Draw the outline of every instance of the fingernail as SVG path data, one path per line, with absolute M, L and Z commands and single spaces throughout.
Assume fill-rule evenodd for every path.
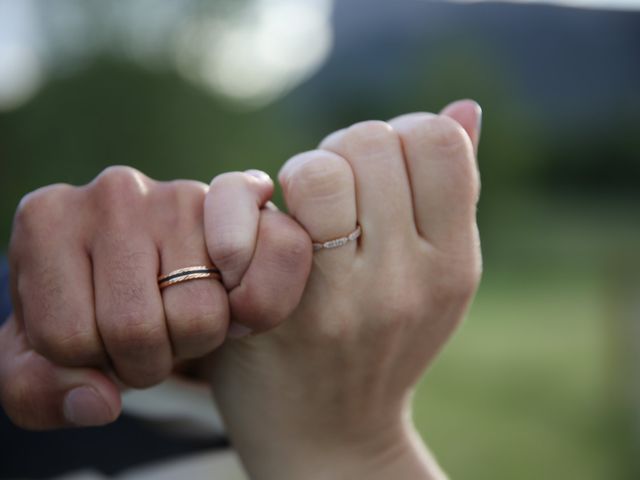
M 251 170 L 246 170 L 244 173 L 258 179 L 262 181 L 271 181 L 271 179 L 269 175 L 263 171 L 255 169 L 249 169 Z
M 227 337 L 234 339 L 239 339 L 247 336 L 253 333 L 251 329 L 243 325 L 236 322 L 231 322 L 228 329 L 227 333 Z
M 482 128 L 483 116 L 483 111 L 481 106 L 477 103 L 476 102 L 477 120 L 477 130 L 476 130 L 478 138 L 480 137 L 481 132 Z
M 92 426 L 97 426 L 107 424 L 113 420 L 112 412 L 105 400 L 92 388 L 83 386 L 75 388 L 68 393 L 64 399 L 63 410 L 64 416 L 67 421 L 73 425 L 85 427 Z

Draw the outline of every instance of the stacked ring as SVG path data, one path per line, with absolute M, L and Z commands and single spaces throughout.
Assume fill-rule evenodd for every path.
M 169 273 L 158 277 L 158 284 L 160 289 L 183 282 L 197 279 L 210 278 L 215 278 L 219 280 L 221 277 L 220 272 L 217 268 L 209 266 L 200 265 L 196 266 L 188 267 L 175 270 Z

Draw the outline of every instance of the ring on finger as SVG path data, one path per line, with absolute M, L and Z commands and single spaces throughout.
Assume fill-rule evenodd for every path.
M 208 278 L 215 278 L 219 280 L 221 279 L 220 271 L 214 266 L 199 265 L 179 269 L 172 271 L 167 274 L 158 276 L 158 285 L 161 290 L 169 286 L 192 280 Z
M 313 242 L 313 250 L 316 251 L 323 249 L 332 249 L 341 247 L 352 241 L 356 240 L 360 237 L 362 233 L 362 229 L 360 225 L 357 225 L 356 229 L 350 233 L 348 235 L 333 239 L 323 242 Z

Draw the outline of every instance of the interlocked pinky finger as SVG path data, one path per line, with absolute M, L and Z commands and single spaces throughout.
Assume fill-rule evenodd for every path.
M 303 294 L 311 266 L 312 250 L 310 238 L 300 225 L 283 213 L 263 208 L 260 218 L 256 249 L 250 265 L 241 281 L 240 285 L 229 293 L 229 298 L 233 320 L 255 332 L 267 331 L 277 326 L 290 315 L 297 306 Z

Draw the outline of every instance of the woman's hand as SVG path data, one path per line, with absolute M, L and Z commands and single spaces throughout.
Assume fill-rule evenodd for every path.
M 227 336 L 230 321 L 240 322 L 231 327 L 230 334 L 249 330 L 260 331 L 271 329 L 289 315 L 300 300 L 311 263 L 311 242 L 301 227 L 283 213 L 261 210 L 272 195 L 273 185 L 268 176 L 260 172 L 232 173 L 214 180 L 214 186 L 233 185 L 224 198 L 209 199 L 209 208 L 221 211 L 211 229 L 217 233 L 220 241 L 204 243 L 203 207 L 208 185 L 192 181 L 157 182 L 128 167 L 111 167 L 86 186 L 52 185 L 25 196 L 17 211 L 10 248 L 10 259 L 14 314 L 0 330 L 0 399 L 5 410 L 17 425 L 33 429 L 96 425 L 112 422 L 120 412 L 120 392 L 115 378 L 127 386 L 142 388 L 157 384 L 169 376 L 177 362 L 203 357 L 217 348 Z M 159 289 L 158 276 L 187 266 L 210 265 L 213 259 L 223 270 L 231 298 L 220 281 L 212 278 L 186 282 Z M 225 273 L 232 264 L 233 276 Z
M 416 437 L 409 420 L 411 392 L 418 379 L 462 319 L 476 289 L 481 273 L 481 256 L 475 214 L 480 186 L 475 158 L 480 116 L 479 106 L 471 102 L 457 102 L 438 115 L 424 113 L 408 114 L 387 122 L 363 122 L 328 136 L 317 150 L 298 155 L 287 162 L 279 176 L 290 213 L 317 242 L 343 237 L 361 225 L 362 237 L 336 249 L 317 250 L 310 278 L 299 308 L 276 330 L 261 336 L 226 343 L 214 356 L 212 375 L 214 393 L 233 440 L 252 478 L 258 479 L 429 478 L 440 475 Z

